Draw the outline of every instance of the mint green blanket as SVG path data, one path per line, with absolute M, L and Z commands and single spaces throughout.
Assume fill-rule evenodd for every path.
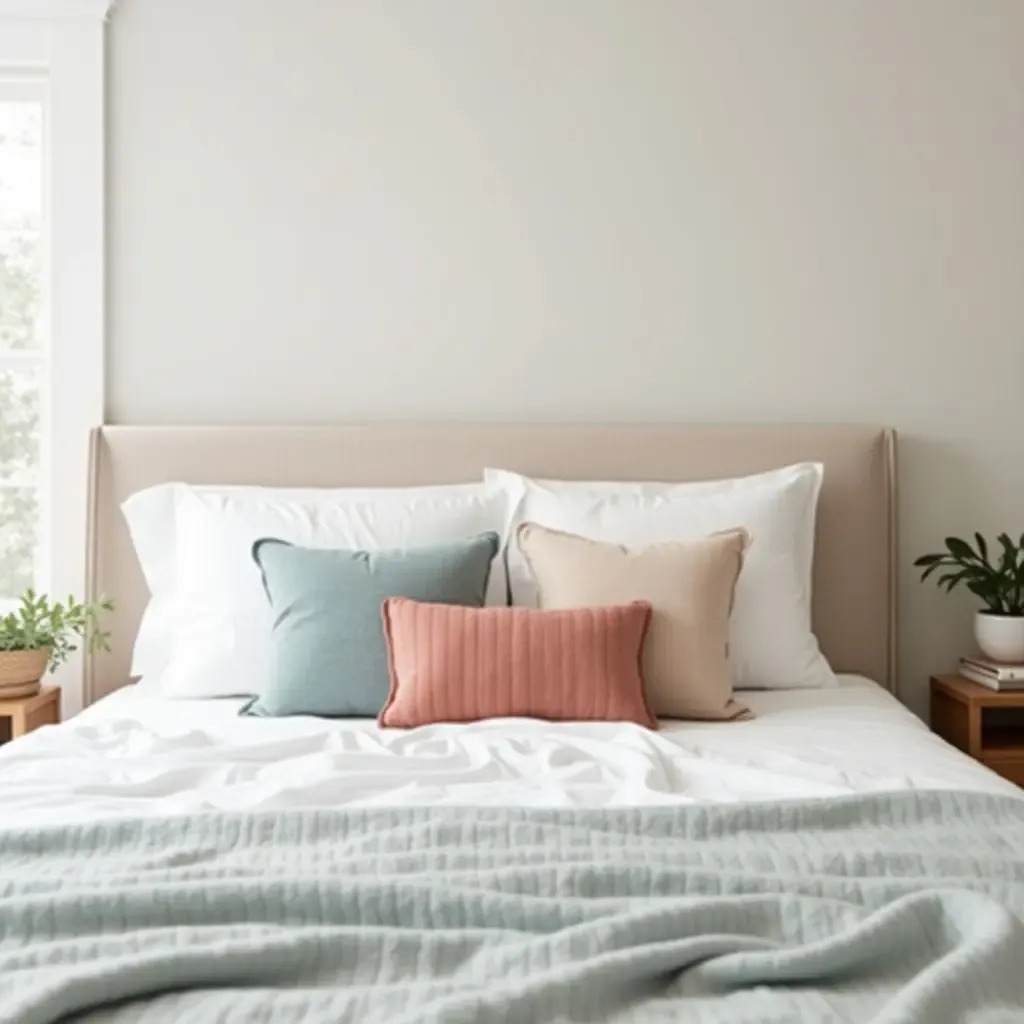
M 61 1020 L 209 1024 L 376 1021 L 392 1024 L 543 1024 L 547 1022 L 878 1022 L 884 1024 L 1024 1022 L 1024 799 L 969 794 L 910 793 L 784 803 L 638 810 L 391 809 L 208 815 L 0 833 L 0 1023 L 37 1024 Z

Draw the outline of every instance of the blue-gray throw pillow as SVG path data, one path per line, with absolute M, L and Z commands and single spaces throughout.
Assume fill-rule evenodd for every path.
M 491 565 L 500 545 L 497 533 L 489 532 L 458 542 L 374 552 L 300 547 L 272 538 L 258 540 L 251 549 L 274 615 L 270 652 L 270 668 L 265 691 L 242 708 L 241 714 L 264 716 L 311 715 L 329 717 L 376 717 L 387 700 L 390 684 L 386 638 L 383 630 L 382 605 L 387 597 L 405 597 L 421 601 L 482 607 Z

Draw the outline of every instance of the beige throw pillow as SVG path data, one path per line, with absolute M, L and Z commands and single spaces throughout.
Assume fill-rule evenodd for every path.
M 732 699 L 732 679 L 728 655 L 729 622 L 736 584 L 751 537 L 743 528 L 719 532 L 697 540 L 661 543 L 630 549 L 525 522 L 517 529 L 517 543 L 528 564 L 538 589 L 541 609 L 560 609 L 628 604 L 633 601 L 648 601 L 654 609 L 643 650 L 642 665 L 648 703 L 657 717 L 709 720 L 727 720 L 754 717 L 747 707 Z

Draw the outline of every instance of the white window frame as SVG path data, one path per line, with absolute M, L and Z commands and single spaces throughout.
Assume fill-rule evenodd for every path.
M 105 26 L 112 0 L 0 0 L 0 70 L 45 75 L 48 95 L 47 121 L 46 258 L 46 395 L 42 406 L 44 447 L 42 487 L 46 497 L 42 528 L 46 590 L 55 595 L 85 598 L 89 431 L 104 421 L 105 288 L 105 121 L 104 98 Z M 74 657 L 52 681 L 62 686 L 65 714 L 74 714 L 83 704 L 82 658 Z

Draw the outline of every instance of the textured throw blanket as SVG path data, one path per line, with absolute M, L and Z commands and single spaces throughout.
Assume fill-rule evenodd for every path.
M 1024 1022 L 1024 799 L 958 793 L 906 793 L 767 804 L 632 810 L 393 809 L 210 815 L 0 833 L 0 1022 L 34 1024 L 62 1020 L 207 1024 L 378 1021 L 394 1024 L 543 1024 L 547 1022 L 877 1022 L 907 1024 Z

